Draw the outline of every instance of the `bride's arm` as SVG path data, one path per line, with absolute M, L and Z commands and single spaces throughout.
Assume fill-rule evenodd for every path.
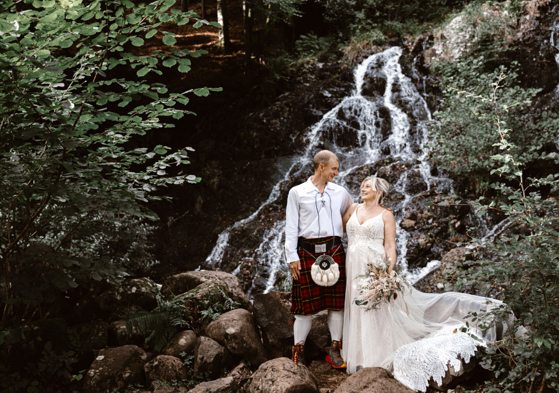
M 388 273 L 392 272 L 396 263 L 396 245 L 395 241 L 396 233 L 396 225 L 394 217 L 391 211 L 388 210 L 383 213 L 382 217 L 384 222 L 385 231 L 384 236 L 384 246 L 387 258 L 389 261 Z
M 342 219 L 343 221 L 343 227 L 344 233 L 346 230 L 346 225 L 349 219 L 355 210 L 358 204 L 357 203 L 353 203 L 347 210 L 344 215 Z

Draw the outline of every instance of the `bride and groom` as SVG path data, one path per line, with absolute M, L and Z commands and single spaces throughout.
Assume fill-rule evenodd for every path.
M 482 313 L 500 301 L 462 293 L 426 294 L 412 288 L 405 294 L 370 311 L 354 300 L 360 293 L 359 283 L 362 277 L 369 274 L 371 268 L 392 271 L 396 263 L 396 224 L 392 212 L 382 207 L 382 201 L 389 191 L 389 184 L 383 179 L 368 176 L 361 184 L 361 204 L 355 203 L 346 189 L 331 182 L 338 173 L 338 159 L 331 151 L 323 150 L 313 158 L 315 174 L 304 183 L 292 188 L 289 193 L 286 212 L 286 256 L 293 279 L 291 313 L 295 315 L 294 332 L 293 361 L 300 365 L 304 360 L 304 344 L 312 324 L 312 315 L 323 310 L 329 310 L 327 319 L 332 341 L 326 358 L 334 368 L 345 368 L 351 374 L 364 367 L 382 367 L 392 371 L 403 360 L 396 358 L 409 350 L 426 352 L 414 358 L 417 366 L 421 375 L 417 383 L 417 370 L 411 370 L 413 361 L 407 363 L 397 379 L 417 390 L 437 372 L 446 371 L 447 363 L 459 355 L 469 355 L 456 350 L 468 340 L 474 341 L 466 334 L 444 335 L 465 325 L 464 317 L 470 312 Z M 335 261 L 339 267 L 339 277 L 334 285 L 313 280 L 313 264 L 326 260 Z M 346 255 L 341 240 L 344 230 L 348 233 L 348 249 Z M 495 339 L 495 329 L 489 329 L 482 338 L 486 340 Z

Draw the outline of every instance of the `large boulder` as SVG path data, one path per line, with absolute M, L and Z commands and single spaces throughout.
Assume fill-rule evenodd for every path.
M 156 284 L 148 278 L 137 278 L 128 280 L 104 292 L 95 299 L 100 309 L 107 312 L 113 312 L 123 310 L 135 309 L 139 308 L 150 311 L 157 306 L 154 290 Z
M 253 375 L 248 387 L 248 393 L 313 393 L 318 392 L 318 382 L 314 376 L 305 366 L 297 365 L 290 359 L 284 357 L 271 360 L 261 365 Z
M 261 328 L 264 345 L 272 358 L 283 357 L 290 357 L 294 338 L 293 327 L 289 324 L 293 320 L 293 316 L 290 312 L 291 304 L 289 300 L 290 293 L 286 292 L 269 292 L 269 293 L 256 295 L 253 300 L 253 311 L 256 323 Z
M 163 352 L 166 355 L 178 357 L 183 353 L 187 355 L 193 355 L 196 344 L 197 336 L 195 332 L 191 330 L 186 330 L 178 333 L 173 336 L 164 349 Z
M 443 274 L 449 269 L 451 269 L 458 265 L 460 265 L 466 261 L 467 255 L 472 251 L 464 247 L 460 247 L 462 248 L 457 248 L 453 249 L 444 255 L 441 262 L 441 274 Z
M 154 385 L 157 380 L 169 381 L 176 380 L 181 380 L 187 378 L 187 372 L 181 360 L 173 356 L 164 355 L 160 355 L 145 364 L 144 369 L 148 384 Z
M 211 381 L 203 382 L 199 384 L 192 389 L 187 392 L 191 393 L 215 393 L 232 392 L 236 392 L 240 389 L 236 382 L 232 377 L 225 377 L 215 380 Z
M 324 355 L 331 344 L 331 339 L 327 321 L 328 311 L 324 310 L 318 313 L 317 313 L 312 316 L 312 327 L 307 338 L 305 345 L 305 356 L 307 361 L 319 357 L 323 358 Z
M 227 348 L 231 353 L 244 359 L 257 367 L 269 359 L 267 355 L 255 325 L 252 314 L 248 311 L 244 309 L 238 309 L 228 312 L 222 315 L 217 319 L 209 324 L 206 329 L 206 335 Z
M 226 377 L 211 381 L 201 383 L 188 392 L 190 393 L 215 393 L 236 392 L 240 391 L 241 386 L 250 378 L 252 373 L 247 365 L 243 363 L 238 366 L 227 375 Z
M 377 367 L 372 368 L 365 368 L 352 375 L 343 382 L 339 386 L 334 393 L 414 393 L 414 391 L 405 386 L 393 378 L 392 374 L 383 368 Z
M 211 284 L 217 285 L 233 300 L 239 303 L 241 307 L 248 310 L 252 310 L 252 305 L 245 293 L 237 277 L 229 273 L 218 271 L 206 271 L 202 270 L 200 271 L 188 272 L 177 274 L 167 278 L 163 284 L 162 291 L 165 295 L 179 295 L 190 291 L 196 288 L 200 290 L 204 290 L 212 286 Z M 207 284 L 203 286 L 199 285 Z
M 138 347 L 133 345 L 127 345 L 122 347 L 103 349 L 100 350 L 97 357 L 89 369 L 85 376 L 83 390 L 84 393 L 110 393 L 124 389 L 133 384 L 142 383 L 144 375 L 144 365 L 148 360 L 148 356 L 145 351 Z
M 210 378 L 216 378 L 220 376 L 224 369 L 231 369 L 234 365 L 234 361 L 232 356 L 228 349 L 222 346 L 214 340 L 208 337 L 198 337 L 195 350 L 194 371 L 195 376 L 204 374 Z

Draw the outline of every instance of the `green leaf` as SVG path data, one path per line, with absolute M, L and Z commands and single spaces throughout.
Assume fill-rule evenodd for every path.
M 200 89 L 196 89 L 193 91 L 195 95 L 199 96 L 200 97 L 206 97 L 210 94 L 209 89 L 205 88 L 198 88 Z
M 210 21 L 209 24 L 213 26 L 218 28 L 222 28 L 221 24 L 218 24 L 220 23 L 214 21 Z
M 173 67 L 177 62 L 177 60 L 172 58 L 168 58 L 170 59 L 166 59 L 162 64 L 166 67 Z
M 163 155 L 167 153 L 167 150 L 164 148 L 162 147 L 158 147 L 154 149 L 154 152 L 160 155 Z
M 145 38 L 147 39 L 151 38 L 159 32 L 155 29 L 152 29 L 154 30 L 150 30 L 147 34 L 146 32 Z
M 179 64 L 178 70 L 179 72 L 186 73 L 190 71 L 191 69 L 191 67 L 187 65 L 183 64 L 181 64 L 180 66 Z
M 167 35 L 163 37 L 163 40 L 162 40 L 165 45 L 173 45 L 177 42 L 174 36 L 170 35 Z
M 73 45 L 73 41 L 69 39 L 68 39 L 61 41 L 59 44 L 61 48 L 68 48 L 72 46 Z
M 143 68 L 136 72 L 139 77 L 142 77 L 148 74 L 150 70 L 151 69 L 147 67 L 143 67 Z
M 40 50 L 39 50 L 34 54 L 39 58 L 45 58 L 49 57 L 51 53 L 50 50 L 42 49 Z
M 135 46 L 139 47 L 144 45 L 144 40 L 142 38 L 138 37 L 132 37 L 131 39 L 131 43 Z
M 197 22 L 192 26 L 197 29 L 203 26 L 204 24 L 203 22 L 199 21 Z
M 6 33 L 14 29 L 14 25 L 4 20 L 0 19 L 0 30 L 2 33 Z

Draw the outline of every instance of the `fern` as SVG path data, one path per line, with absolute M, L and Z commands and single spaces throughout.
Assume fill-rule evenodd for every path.
M 176 332 L 182 327 L 190 327 L 190 322 L 189 310 L 185 305 L 184 299 L 176 298 L 167 300 L 163 297 L 158 288 L 155 288 L 155 294 L 158 305 L 156 309 L 150 312 L 144 311 L 139 311 L 128 314 L 125 317 L 126 329 L 130 335 L 135 330 L 146 337 L 145 344 L 151 346 L 156 352 L 160 352 Z
M 195 290 L 169 300 L 165 299 L 157 287 L 153 290 L 158 304 L 157 308 L 150 312 L 146 311 L 138 311 L 128 314 L 124 317 L 127 331 L 131 335 L 135 330 L 145 337 L 145 343 L 158 353 L 165 347 L 174 334 L 183 329 L 192 329 L 198 334 L 210 323 L 226 312 L 239 308 L 240 304 L 229 297 L 219 285 L 214 285 L 203 298 L 199 297 L 200 292 Z

